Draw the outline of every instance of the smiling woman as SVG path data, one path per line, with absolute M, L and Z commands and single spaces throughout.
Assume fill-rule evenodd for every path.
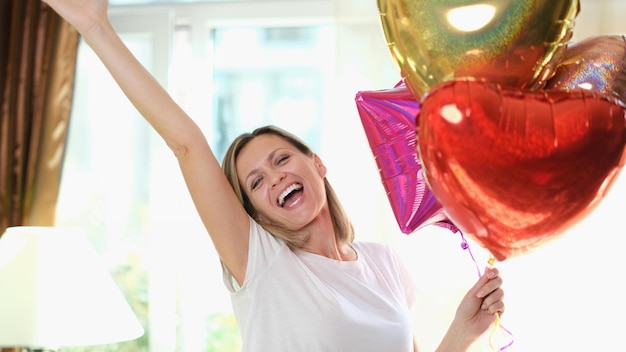
M 374 7 L 351 9 L 352 25 L 337 26 L 333 2 L 299 1 L 299 6 L 290 6 L 294 2 L 236 5 L 217 4 L 183 5 L 112 6 L 110 10 L 113 23 L 133 52 L 171 92 L 206 132 L 219 158 L 225 153 L 228 142 L 241 132 L 262 124 L 277 124 L 296 132 L 318 151 L 336 150 L 325 158 L 326 163 L 342 165 L 345 156 L 330 145 L 324 146 L 324 136 L 336 134 L 335 128 L 356 131 L 360 128 L 353 109 L 352 94 L 363 86 L 380 86 L 396 73 L 385 51 L 375 52 L 365 60 L 355 58 L 374 41 L 382 43 Z M 219 259 L 196 216 L 182 179 L 176 171 L 175 160 L 123 96 L 88 46 L 81 42 L 73 115 L 58 210 L 58 223 L 86 228 L 146 328 L 147 334 L 139 340 L 114 346 L 99 346 L 99 350 L 152 351 L 236 351 L 240 350 L 239 330 L 233 319 L 227 290 L 217 285 L 222 280 Z M 386 67 L 389 73 L 373 83 L 359 74 L 368 67 Z M 365 168 L 373 168 L 366 144 L 352 146 L 362 150 L 352 158 L 362 158 Z M 385 209 L 385 203 L 374 200 L 369 210 Z M 358 40 L 349 40 L 345 35 L 351 31 L 360 33 Z M 363 178 L 377 182 L 375 173 L 367 172 Z M 350 78 L 341 84 L 338 75 L 343 71 Z M 338 183 L 346 183 L 340 171 L 334 177 Z M 384 199 L 380 190 L 367 195 Z M 356 77 L 350 73 L 355 66 L 361 66 Z M 380 221 L 363 213 L 369 223 Z M 342 42 L 340 55 L 334 50 Z M 337 86 L 347 86 L 347 90 L 338 91 Z M 365 10 L 375 15 L 362 17 Z M 172 47 L 164 45 L 170 36 Z M 356 48 L 347 51 L 348 42 Z M 346 200 L 352 206 L 359 201 Z M 360 226 L 373 227 L 360 221 Z M 115 145 L 109 142 L 115 135 Z
M 259 127 L 250 133 L 244 133 L 233 141 L 224 159 L 223 168 L 236 194 L 250 216 L 275 235 L 283 239 L 291 249 L 302 248 L 309 239 L 310 233 L 301 231 L 305 224 L 313 220 L 312 218 L 302 219 L 297 217 L 303 212 L 282 212 L 274 216 L 268 215 L 275 206 L 288 210 L 299 204 L 305 189 L 314 202 L 316 210 L 321 209 L 326 201 L 336 227 L 337 242 L 350 243 L 354 237 L 353 228 L 326 176 L 327 170 L 319 157 L 301 139 L 290 133 L 274 126 Z M 288 176 L 299 167 L 304 170 L 307 175 L 316 174 L 324 179 L 317 182 L 305 183 L 300 177 L 294 178 Z M 292 198 L 285 206 L 286 196 Z M 278 188 L 277 183 L 283 184 Z

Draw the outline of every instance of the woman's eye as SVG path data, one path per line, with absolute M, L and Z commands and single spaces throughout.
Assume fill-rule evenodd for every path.
M 289 157 L 288 155 L 281 155 L 283 156 L 279 156 L 276 161 L 276 164 L 281 164 L 286 161 Z
M 254 190 L 256 188 L 257 188 L 261 181 L 261 178 L 258 178 L 254 180 L 253 181 L 251 185 L 251 189 Z

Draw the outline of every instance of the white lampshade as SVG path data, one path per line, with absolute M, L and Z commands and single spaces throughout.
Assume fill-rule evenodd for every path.
M 97 254 L 84 234 L 79 230 L 51 227 L 25 226 L 8 228 L 0 240 L 0 346 L 18 346 L 36 348 L 55 348 L 73 346 L 99 345 L 136 339 L 144 334 L 143 328 L 121 292 L 102 264 Z

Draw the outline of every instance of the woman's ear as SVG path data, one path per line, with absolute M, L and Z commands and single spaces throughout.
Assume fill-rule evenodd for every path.
M 327 168 L 326 167 L 319 156 L 319 155 L 313 153 L 312 157 L 315 165 L 319 173 L 322 178 L 326 177 L 327 172 Z

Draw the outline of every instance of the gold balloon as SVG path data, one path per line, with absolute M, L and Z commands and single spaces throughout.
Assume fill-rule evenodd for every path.
M 509 87 L 532 89 L 542 88 L 546 81 L 551 75 L 560 55 L 565 51 L 567 43 L 571 37 L 575 18 L 580 10 L 579 0 L 377 0 L 384 34 L 393 58 L 399 66 L 404 81 L 415 96 L 420 99 L 436 84 L 456 78 L 466 77 L 497 83 Z

